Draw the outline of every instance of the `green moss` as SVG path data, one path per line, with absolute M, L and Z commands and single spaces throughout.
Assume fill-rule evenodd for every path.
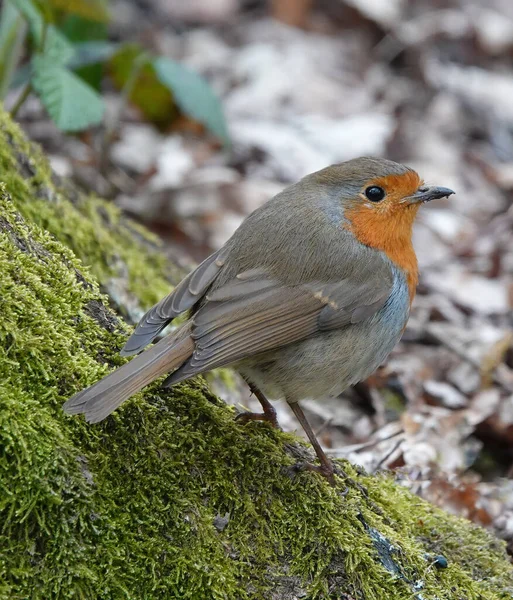
M 109 368 L 124 361 L 117 354 L 127 329 L 106 306 L 97 284 L 73 253 L 41 227 L 39 218 L 27 223 L 17 209 L 32 218 L 33 212 L 23 200 L 14 204 L 5 192 L 0 194 L 0 406 L 0 597 L 5 599 L 92 598 L 227 600 L 282 598 L 384 600 L 499 600 L 513 597 L 513 573 L 502 544 L 484 530 L 444 513 L 415 497 L 386 477 L 370 477 L 341 462 L 347 474 L 334 489 L 315 473 L 293 474 L 292 466 L 305 450 L 296 438 L 255 422 L 243 427 L 234 422 L 232 412 L 198 379 L 163 392 L 156 382 L 99 425 L 86 425 L 81 418 L 66 416 L 60 406 L 71 394 L 101 377 Z M 26 189 L 12 174 L 0 173 L 10 195 Z M 439 570 L 432 563 L 437 553 L 447 557 L 448 569 Z M 59 238 L 66 240 L 64 220 Z
M 106 287 L 111 279 L 124 279 L 128 273 L 126 292 L 139 301 L 144 310 L 155 303 L 171 289 L 169 276 L 175 275 L 164 255 L 159 250 L 160 245 L 157 238 L 141 227 L 123 217 L 119 209 L 112 204 L 96 197 L 83 194 L 52 174 L 49 164 L 39 148 L 26 139 L 17 125 L 12 122 L 0 106 L 0 180 L 4 182 L 15 203 L 17 209 L 27 220 L 36 224 L 51 233 L 88 266 L 95 279 Z

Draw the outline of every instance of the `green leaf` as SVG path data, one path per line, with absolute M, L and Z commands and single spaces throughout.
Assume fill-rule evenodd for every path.
M 66 65 L 82 79 L 97 91 L 101 90 L 104 73 L 104 63 L 117 50 L 118 44 L 107 41 L 108 35 L 107 25 L 103 22 L 89 20 L 74 14 L 68 14 L 59 24 L 60 29 L 68 39 L 73 43 L 75 52 L 73 59 Z
M 75 15 L 69 14 L 59 21 L 59 30 L 65 35 L 68 40 L 74 44 L 101 40 L 104 41 L 108 39 L 108 25 L 102 22 L 94 21 Z
M 109 19 L 109 15 L 105 3 L 101 0 L 48 0 L 53 7 L 60 10 L 77 15 L 85 19 L 100 22 L 107 22 Z
M 73 45 L 75 51 L 73 59 L 66 65 L 71 69 L 83 80 L 96 90 L 100 92 L 104 75 L 104 63 L 114 52 L 118 45 L 107 41 L 108 34 L 106 22 L 93 21 L 74 14 L 69 14 L 59 23 L 59 28 Z
M 2 51 L 1 57 L 3 56 L 3 52 L 6 48 L 14 43 L 19 25 L 22 20 L 18 10 L 9 2 L 2 5 L 0 12 L 0 51 Z
M 96 64 L 108 60 L 118 49 L 118 44 L 106 41 L 90 41 L 77 44 L 74 47 L 75 52 L 73 58 L 68 64 L 70 68 L 75 69 Z
M 204 78 L 183 66 L 167 58 L 161 57 L 154 59 L 153 64 L 158 78 L 172 93 L 176 103 L 183 112 L 204 125 L 207 129 L 221 140 L 226 145 L 230 145 L 229 137 L 221 103 Z
M 102 120 L 104 109 L 104 104 L 100 95 L 73 73 L 63 66 L 55 63 L 46 55 L 36 55 L 32 61 L 32 68 L 33 72 L 32 83 L 42 102 L 53 120 L 62 131 L 80 131 L 98 123 Z
M 27 27 L 24 19 L 17 9 L 10 2 L 5 2 L 0 9 L 0 99 L 4 98 L 12 82 L 14 71 L 23 51 L 23 43 L 26 35 Z
M 74 57 L 74 48 L 64 35 L 53 25 L 49 25 L 47 30 L 44 51 L 45 55 L 51 58 L 51 60 L 58 64 L 63 65 L 67 64 Z
M 116 87 L 125 93 L 128 85 L 129 91 L 128 98 L 131 103 L 138 107 L 146 118 L 158 125 L 164 127 L 176 117 L 177 111 L 173 97 L 168 88 L 158 78 L 151 60 L 144 49 L 139 44 L 123 44 L 109 62 L 109 72 Z M 137 77 L 133 82 L 134 72 Z M 139 64 L 142 59 L 143 64 Z
M 119 44 L 105 41 L 89 41 L 73 45 L 75 52 L 73 57 L 67 65 L 69 69 L 73 70 L 78 76 L 97 91 L 101 90 L 105 67 L 104 63 L 116 52 Z
M 44 19 L 36 5 L 30 0 L 6 0 L 21 13 L 28 23 L 32 34 L 38 45 L 41 45 L 44 28 Z
M 67 63 L 72 57 L 74 53 L 73 48 L 65 36 L 52 24 L 46 24 L 43 16 L 35 4 L 30 0 L 8 0 L 24 17 L 28 23 L 32 35 L 39 50 L 43 50 L 42 45 L 44 40 L 44 49 L 45 53 L 49 53 L 54 61 L 62 65 Z

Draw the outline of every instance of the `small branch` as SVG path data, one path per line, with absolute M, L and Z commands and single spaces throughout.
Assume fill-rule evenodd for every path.
M 32 82 L 27 83 L 10 112 L 11 117 L 14 119 L 21 107 L 24 103 L 33 90 Z M 46 44 L 48 28 L 48 23 L 45 19 L 43 26 L 41 41 L 39 45 L 38 51 L 42 53 L 43 52 Z
M 400 447 L 402 444 L 404 440 L 400 439 L 396 441 L 396 442 L 388 452 L 383 456 L 374 468 L 372 472 L 374 473 L 378 472 L 381 468 L 393 455 Z

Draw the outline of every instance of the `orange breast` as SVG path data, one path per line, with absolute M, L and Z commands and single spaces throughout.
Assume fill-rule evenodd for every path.
M 368 207 L 362 203 L 346 210 L 345 214 L 349 221 L 347 228 L 354 234 L 355 238 L 363 244 L 381 251 L 400 269 L 404 272 L 407 282 L 411 304 L 414 298 L 418 281 L 418 265 L 412 242 L 412 228 L 417 210 L 417 206 L 401 207 L 402 210 L 392 211 L 387 210 L 379 211 L 374 206 Z

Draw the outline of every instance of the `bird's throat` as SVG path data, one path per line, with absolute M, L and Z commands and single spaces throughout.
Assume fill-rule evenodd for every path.
M 383 252 L 405 275 L 409 292 L 410 306 L 414 298 L 418 281 L 418 264 L 412 241 L 412 233 L 413 223 L 417 212 L 416 207 L 391 213 L 387 211 L 382 213 L 366 207 L 360 207 L 353 209 L 347 209 L 345 215 L 348 221 L 346 226 L 360 243 Z

